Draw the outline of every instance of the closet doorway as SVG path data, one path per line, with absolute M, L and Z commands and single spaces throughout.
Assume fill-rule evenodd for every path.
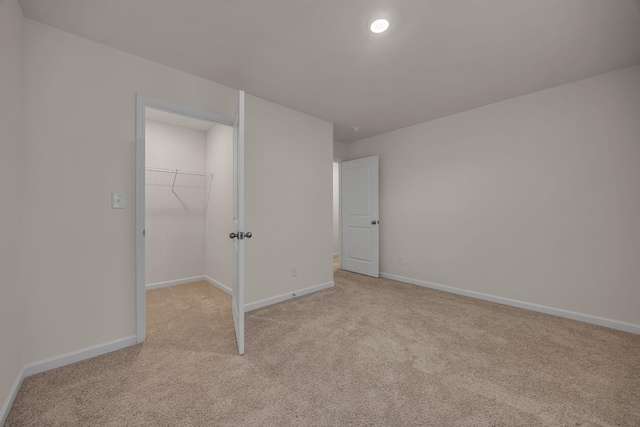
M 238 114 L 234 119 L 204 111 L 175 105 L 139 96 L 137 112 L 137 288 L 136 294 L 138 342 L 145 341 L 147 327 L 157 327 L 156 319 L 163 316 L 165 310 L 177 320 L 195 314 L 187 310 L 190 305 L 194 312 L 209 304 L 203 313 L 207 316 L 214 306 L 219 313 L 221 302 L 225 302 L 224 311 L 232 312 L 239 354 L 244 352 L 244 329 L 243 290 L 243 242 L 230 239 L 229 233 L 238 231 L 243 214 L 242 204 L 243 110 L 244 93 L 240 92 Z M 209 319 L 195 319 L 183 322 L 181 334 L 188 333 L 189 323 L 205 320 L 205 328 L 216 328 Z M 154 310 L 153 324 L 147 325 L 147 309 Z M 164 319 L 167 325 L 175 325 L 176 321 Z M 230 294 L 232 298 L 225 296 L 220 290 Z M 152 305 L 146 303 L 148 294 Z M 153 295 L 146 293 L 158 289 Z M 223 327 L 229 329 L 230 321 Z

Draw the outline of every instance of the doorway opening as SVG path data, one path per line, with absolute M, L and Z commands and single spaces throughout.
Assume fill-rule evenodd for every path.
M 149 318 L 146 329 L 147 334 L 165 335 L 172 327 L 185 332 L 203 322 L 209 322 L 214 336 L 217 328 L 232 330 L 230 287 L 233 279 L 233 243 L 228 236 L 233 227 L 233 127 L 215 122 L 197 119 L 146 107 L 145 134 L 145 223 L 146 256 L 145 285 L 147 300 L 145 309 Z M 188 323 L 178 319 L 190 318 Z
M 250 237 L 250 233 L 241 232 L 244 222 L 244 92 L 239 90 L 237 115 L 233 118 L 138 95 L 136 113 L 136 332 L 138 344 L 145 341 L 147 330 L 147 292 L 165 291 L 166 295 L 190 284 L 191 295 L 181 296 L 181 301 L 156 302 L 155 306 L 162 313 L 168 308 L 182 305 L 197 308 L 206 315 L 211 313 L 197 297 L 209 297 L 215 289 L 219 300 L 229 299 L 228 303 L 218 309 L 227 312 L 230 304 L 232 316 L 225 316 L 230 327 L 235 330 L 235 345 L 240 354 L 244 354 L 244 244 L 237 235 Z M 194 319 L 186 319 L 192 312 L 173 310 L 173 316 L 181 325 L 178 329 L 194 323 Z M 215 324 L 209 318 L 194 327 L 206 335 Z M 175 333 L 175 322 L 169 321 L 167 330 L 173 328 L 175 338 L 183 336 L 185 331 Z

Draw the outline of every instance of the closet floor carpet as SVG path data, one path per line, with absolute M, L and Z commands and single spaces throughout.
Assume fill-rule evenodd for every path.
M 640 336 L 383 279 L 373 279 L 339 270 L 335 272 L 336 287 L 248 313 L 246 317 L 246 356 L 237 356 L 229 296 L 203 281 L 147 292 L 148 338 L 143 344 L 26 378 L 7 420 L 7 426 L 529 426 L 640 426 Z

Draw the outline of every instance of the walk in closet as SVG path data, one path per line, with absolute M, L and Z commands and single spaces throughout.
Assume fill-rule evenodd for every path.
M 207 280 L 230 288 L 232 277 L 232 242 L 227 236 L 232 229 L 233 177 L 233 128 L 224 125 L 185 117 L 147 108 L 145 137 L 146 243 L 146 284 L 149 289 L 200 280 Z

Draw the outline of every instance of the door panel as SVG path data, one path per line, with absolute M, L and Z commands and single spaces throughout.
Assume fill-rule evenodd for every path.
M 370 262 L 371 260 L 371 228 L 367 227 L 349 227 L 348 234 L 349 247 L 348 250 L 348 257 L 356 260 Z
M 233 233 L 237 233 L 244 230 L 244 112 L 245 100 L 243 91 L 239 91 L 238 111 L 234 128 L 234 172 L 233 193 L 234 197 L 233 208 L 233 220 L 234 228 Z M 233 239 L 233 249 L 234 251 L 233 262 L 232 310 L 239 354 L 244 354 L 244 240 L 237 237 Z
M 370 181 L 371 167 L 368 165 L 360 167 L 352 167 L 349 171 L 349 178 L 348 183 L 349 187 L 348 210 L 349 215 L 371 215 L 371 196 L 369 191 L 363 191 L 363 189 L 369 189 L 371 184 Z
M 341 219 L 341 255 L 342 269 L 375 277 L 379 277 L 379 179 L 378 175 L 379 165 L 378 155 L 341 163 L 341 204 L 342 208 Z

